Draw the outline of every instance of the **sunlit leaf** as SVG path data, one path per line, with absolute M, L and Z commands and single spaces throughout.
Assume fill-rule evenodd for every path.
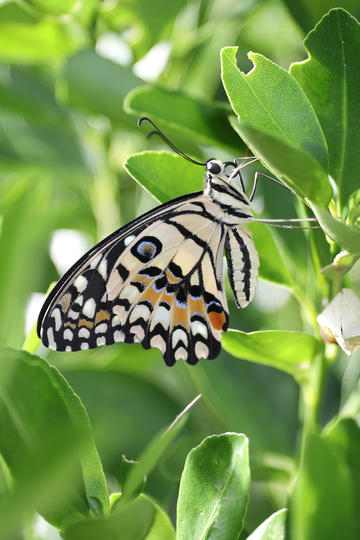
M 148 116 L 155 121 L 161 121 L 164 125 L 178 130 L 192 137 L 197 141 L 211 145 L 228 148 L 236 152 L 236 157 L 245 151 L 244 145 L 240 142 L 229 125 L 227 118 L 231 111 L 229 105 L 225 103 L 207 102 L 181 92 L 173 92 L 158 87 L 148 86 L 142 86 L 129 93 L 124 102 L 125 110 L 140 116 Z
M 230 330 L 223 335 L 222 340 L 224 349 L 235 357 L 273 367 L 277 368 L 294 375 L 309 368 L 314 357 L 319 350 L 319 343 L 313 336 L 299 332 L 295 332 L 275 330 L 262 331 L 247 333 L 234 330 Z
M 322 228 L 327 235 L 343 249 L 354 255 L 360 255 L 360 231 L 359 229 L 341 222 L 336 219 L 326 210 L 317 205 L 313 204 L 312 209 Z
M 78 446 L 72 449 L 71 471 L 61 479 L 58 477 L 58 486 L 52 486 L 54 497 L 37 497 L 27 501 L 28 508 L 37 507 L 49 521 L 58 525 L 80 516 L 93 515 L 105 515 L 109 510 L 109 501 L 102 467 L 92 437 L 90 424 L 85 410 L 78 397 L 55 368 L 48 365 L 46 361 L 26 353 L 4 348 L 1 352 L 1 364 L 9 364 L 11 371 L 8 380 L 0 390 L 0 451 L 15 479 L 28 490 L 28 481 L 37 482 L 31 475 L 32 468 L 37 469 L 41 462 L 45 468 L 48 462 L 52 464 L 52 454 L 54 447 L 58 449 L 61 456 L 61 448 L 67 446 L 69 438 L 74 437 Z M 69 460 L 67 453 L 64 449 L 64 457 Z M 42 478 L 38 481 L 42 483 L 46 480 Z
M 285 508 L 276 512 L 270 516 L 260 525 L 256 529 L 251 535 L 247 537 L 247 540 L 285 540 L 287 511 Z
M 360 101 L 357 96 L 360 83 L 360 62 L 359 58 L 360 38 L 360 26 L 358 21 L 343 9 L 335 9 L 325 16 L 316 27 L 307 37 L 304 43 L 310 57 L 304 62 L 293 64 L 290 70 L 291 75 L 298 81 L 315 110 L 320 122 L 326 138 L 329 151 L 329 172 L 337 184 L 341 204 L 345 204 L 350 194 L 359 187 L 358 176 L 360 165 L 360 156 L 358 150 L 360 143 L 359 123 L 360 119 Z M 332 47 L 327 47 L 330 42 Z
M 243 434 L 228 433 L 209 437 L 188 454 L 181 480 L 177 508 L 177 539 L 182 540 L 193 538 L 219 540 L 230 540 L 238 537 L 242 529 L 248 503 L 250 480 L 250 475 L 248 459 L 248 440 Z
M 324 435 L 325 440 L 329 442 L 338 452 L 342 459 L 346 464 L 350 471 L 353 491 L 353 506 L 354 510 L 353 517 L 355 521 L 355 538 L 359 538 L 360 534 L 360 518 L 358 510 L 360 503 L 360 430 L 358 425 L 354 419 L 345 417 L 335 421 L 326 428 Z
M 316 115 L 305 95 L 297 83 L 288 73 L 259 54 L 249 53 L 249 57 L 254 64 L 254 68 L 246 74 L 239 70 L 236 64 L 236 47 L 229 47 L 222 50 L 221 54 L 223 83 L 233 109 L 239 120 L 237 130 L 256 155 L 261 159 L 268 169 L 278 176 L 304 196 L 325 205 L 331 198 L 331 188 L 326 175 L 327 167 L 327 148 L 325 139 Z M 278 95 L 282 95 L 279 103 Z
M 331 538 L 343 538 L 355 540 L 354 531 L 353 498 L 350 472 L 339 456 L 334 450 L 329 442 L 317 435 L 312 435 L 308 440 L 300 470 L 297 476 L 290 504 L 290 530 L 291 538 L 298 540 L 321 540 Z
M 180 156 L 167 152 L 160 152 L 147 151 L 129 156 L 125 162 L 124 166 L 130 175 L 142 186 L 161 202 L 165 202 L 179 196 L 198 191 L 203 188 L 205 169 L 190 163 Z
M 133 540 L 146 539 L 151 529 L 152 524 L 156 518 L 156 506 L 147 498 L 143 497 L 139 497 L 125 506 L 120 508 L 116 506 L 109 517 L 105 519 L 93 519 L 81 522 L 75 523 L 66 528 L 62 536 L 66 540 L 99 540 L 100 538 L 116 540 Z

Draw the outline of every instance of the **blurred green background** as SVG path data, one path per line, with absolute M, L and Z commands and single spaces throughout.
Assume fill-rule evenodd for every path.
M 155 206 L 157 201 L 130 178 L 121 164 L 128 155 L 143 150 L 164 148 L 160 140 L 146 140 L 146 130 L 136 127 L 138 115 L 123 109 L 123 100 L 131 90 L 148 83 L 180 91 L 203 101 L 227 101 L 220 79 L 219 51 L 222 46 L 239 45 L 239 67 L 252 68 L 246 54 L 250 50 L 261 52 L 287 70 L 289 63 L 307 58 L 301 41 L 317 20 L 333 6 L 344 6 L 354 15 L 360 15 L 360 2 L 253 0 L 197 0 L 51 1 L 0 2 L 0 344 L 20 348 L 36 316 L 47 287 L 88 248 L 134 217 Z M 165 368 L 158 350 L 145 351 L 139 346 L 116 345 L 88 352 L 56 353 L 41 349 L 40 354 L 58 367 L 82 400 L 88 412 L 110 488 L 118 491 L 122 454 L 135 460 L 152 437 L 165 425 L 200 391 L 204 397 L 194 409 L 181 439 L 174 444 L 149 479 L 146 489 L 173 517 L 179 478 L 187 452 L 207 435 L 227 431 L 243 432 L 250 438 L 253 482 L 247 525 L 249 531 L 286 501 L 286 487 L 276 475 L 278 464 L 289 471 L 299 438 L 298 392 L 294 379 L 280 371 L 235 359 L 224 352 L 215 362 L 201 361 L 195 368 L 179 363 L 173 368 Z M 298 304 L 287 289 L 261 282 L 254 302 L 244 312 L 237 311 L 230 293 L 231 327 L 247 331 L 267 329 L 305 330 Z M 310 249 L 303 231 L 276 231 L 276 238 L 294 258 L 289 270 L 311 295 Z M 296 201 L 290 193 L 267 181 L 261 181 L 255 203 L 255 210 L 268 218 L 294 217 Z M 168 125 L 161 125 L 171 139 L 185 151 L 199 157 L 229 159 L 243 155 L 244 149 L 234 131 L 233 148 L 212 146 Z M 328 381 L 327 397 L 323 414 L 324 421 L 334 415 L 340 396 L 338 379 L 345 371 L 340 360 Z

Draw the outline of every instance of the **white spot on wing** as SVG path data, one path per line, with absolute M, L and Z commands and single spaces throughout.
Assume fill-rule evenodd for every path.
M 52 311 L 51 316 L 52 317 L 53 317 L 55 321 L 55 330 L 58 331 L 61 327 L 62 322 L 60 309 L 58 308 L 56 308 Z
M 106 344 L 106 340 L 105 336 L 100 336 L 102 337 L 98 337 L 96 341 L 97 346 L 107 345 Z
M 191 324 L 191 330 L 193 335 L 199 334 L 200 335 L 207 339 L 208 335 L 207 326 L 200 321 L 193 321 Z
M 93 318 L 95 314 L 96 304 L 94 299 L 93 298 L 89 298 L 85 303 L 83 307 L 83 311 L 84 315 L 90 319 L 92 319 Z
M 56 344 L 54 339 L 53 328 L 49 327 L 47 331 L 48 345 L 50 349 L 56 350 L 57 348 Z
M 80 327 L 78 334 L 79 338 L 84 338 L 86 339 L 90 337 L 90 332 L 87 328 L 83 327 L 81 329 Z
M 160 349 L 160 351 L 161 351 L 163 355 L 166 349 L 166 345 L 163 339 L 160 335 L 155 335 L 157 336 L 153 336 L 150 341 L 150 346 L 153 347 Z
M 107 323 L 102 323 L 95 327 L 95 333 L 106 333 L 107 329 Z
M 169 326 L 170 322 L 170 313 L 164 306 L 160 306 L 154 311 L 153 316 L 151 321 L 151 325 L 150 329 L 153 329 L 159 321 L 166 330 Z
M 197 358 L 207 358 L 209 353 L 209 350 L 207 346 L 203 343 L 199 341 L 198 341 L 195 346 L 195 354 Z
M 139 325 L 135 325 L 130 328 L 130 333 L 133 334 L 134 334 L 134 340 L 136 337 L 136 341 L 142 341 L 145 335 L 144 329 Z
M 187 360 L 188 354 L 186 350 L 182 347 L 181 347 L 175 352 L 174 356 L 176 360 L 182 359 Z
M 107 261 L 105 257 L 101 262 L 98 268 L 98 271 L 105 281 L 107 278 Z
M 124 244 L 126 247 L 135 239 L 135 235 L 130 235 L 124 239 Z
M 84 276 L 80 275 L 79 275 L 74 282 L 74 285 L 79 293 L 82 293 L 85 289 L 87 285 L 88 281 Z
M 116 342 L 123 342 L 125 340 L 125 336 L 124 332 L 120 331 L 121 330 L 116 330 L 113 335 L 115 343 Z
M 185 331 L 179 328 L 177 328 L 172 334 L 172 344 L 173 348 L 175 348 L 178 342 L 181 340 L 186 347 L 188 344 L 188 339 L 187 335 Z
M 134 309 L 132 311 L 129 318 L 130 323 L 134 323 L 137 319 L 142 318 L 146 321 L 148 320 L 150 315 L 150 311 L 148 307 L 145 305 L 136 305 Z
M 67 314 L 68 317 L 74 320 L 77 320 L 79 317 L 80 313 L 79 311 L 75 311 L 71 309 L 70 309 Z
M 86 342 L 82 342 L 80 346 L 81 350 L 84 350 L 89 349 L 89 344 Z
M 66 328 L 63 333 L 63 337 L 66 341 L 67 340 L 71 341 L 73 338 L 73 332 L 68 328 Z

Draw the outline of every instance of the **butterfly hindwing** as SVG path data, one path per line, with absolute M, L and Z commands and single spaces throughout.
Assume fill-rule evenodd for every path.
M 140 341 L 144 348 L 156 347 L 160 349 L 167 364 L 171 365 L 180 357 L 191 363 L 196 363 L 200 357 L 214 358 L 220 352 L 221 332 L 227 328 L 228 320 L 227 306 L 223 288 L 223 253 L 225 236 L 220 223 L 213 219 L 211 203 L 199 194 L 183 197 L 161 207 L 124 227 L 103 241 L 80 260 L 60 281 L 50 295 L 39 317 L 39 333 L 45 345 L 58 350 L 80 350 L 121 341 L 131 342 Z
M 250 233 L 244 226 L 232 227 L 227 231 L 225 245 L 225 249 L 228 265 L 228 273 L 230 284 L 232 288 L 236 303 L 239 308 L 245 308 L 254 297 L 255 292 L 258 279 L 259 257 Z

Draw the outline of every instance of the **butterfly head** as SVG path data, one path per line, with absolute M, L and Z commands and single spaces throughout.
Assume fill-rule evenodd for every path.
M 216 194 L 227 194 L 236 198 L 247 205 L 251 204 L 250 203 L 246 194 L 243 180 L 241 174 L 239 165 L 234 161 L 223 162 L 217 159 L 211 159 L 206 162 L 206 179 L 205 192 L 213 199 L 217 199 Z

